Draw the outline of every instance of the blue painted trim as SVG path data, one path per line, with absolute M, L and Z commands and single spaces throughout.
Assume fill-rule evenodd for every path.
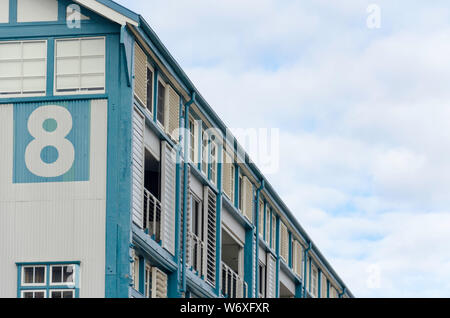
M 280 271 L 280 225 L 280 218 L 277 214 L 276 219 L 276 267 L 276 298 L 279 298 L 280 292 L 280 285 L 279 281 Z
M 12 25 L 16 25 L 17 23 L 17 0 L 10 0 L 9 7 L 9 24 Z
M 10 98 L 0 99 L 0 105 L 5 104 L 35 102 L 64 101 L 85 100 L 108 99 L 108 95 L 104 94 L 99 95 L 72 95 L 50 96 L 30 97 Z
M 235 207 L 239 210 L 239 199 L 240 201 L 239 194 L 239 182 L 240 166 L 236 163 L 234 163 L 235 171 L 235 179 L 234 177 L 235 184 L 234 203 Z
M 268 242 L 267 241 L 268 238 L 266 237 L 267 231 L 267 204 L 266 200 L 264 200 L 263 209 L 264 209 L 263 216 L 263 236 L 264 242 Z
M 318 298 L 321 298 L 321 271 L 319 267 L 318 270 Z
M 330 298 L 330 282 L 327 278 L 327 298 Z
M 288 253 L 288 264 L 291 269 L 293 267 L 293 263 L 292 246 L 292 234 L 289 230 L 288 235 L 288 240 L 289 244 Z
M 221 269 L 222 235 L 221 226 L 222 224 L 221 219 L 222 197 L 222 181 L 221 183 L 222 175 L 222 161 L 218 160 L 216 171 L 217 176 L 218 192 L 216 202 L 216 287 L 216 295 L 219 296 L 221 295 Z M 216 147 L 220 148 L 215 150 L 218 151 L 218 158 L 222 158 L 222 151 L 223 147 Z
M 308 285 L 308 289 L 311 293 L 312 276 L 312 271 L 311 273 L 312 267 L 312 259 L 313 258 L 309 257 L 309 270 Z
M 46 89 L 46 97 L 53 96 L 54 86 L 55 62 L 55 39 L 53 38 L 48 38 L 47 43 L 47 71 L 46 76 L 47 74 Z
M 106 246 L 105 275 L 105 298 L 129 298 L 130 268 L 129 262 L 131 237 L 132 233 L 131 228 L 132 222 L 131 209 L 132 205 L 131 201 L 132 133 L 132 114 L 133 96 L 132 89 L 126 85 L 125 71 L 120 71 L 126 67 L 122 56 L 123 52 L 120 48 L 120 38 L 119 27 L 116 25 L 116 34 L 106 36 L 107 69 L 109 73 L 107 77 L 107 85 L 109 94 L 108 109 L 108 138 L 106 219 Z
M 259 227 L 259 211 L 260 193 L 264 188 L 264 180 L 262 180 L 261 183 L 260 187 L 257 189 L 256 194 L 256 199 L 254 212 L 255 214 L 254 220 L 255 218 L 255 227 L 256 239 L 255 260 L 256 268 L 255 266 L 256 271 L 255 275 L 256 279 L 255 280 L 255 284 L 256 296 L 258 296 L 259 292 L 258 286 L 259 284 L 259 244 L 260 240 Z
M 145 259 L 141 254 L 139 257 L 139 282 L 138 291 L 142 294 L 144 295 L 145 275 Z

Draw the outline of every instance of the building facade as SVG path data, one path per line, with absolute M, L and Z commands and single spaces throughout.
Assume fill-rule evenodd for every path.
M 341 298 L 354 297 L 274 190 L 160 41 L 158 37 L 141 16 L 109 0 L 0 0 L 0 186 L 0 297 L 42 298 L 99 297 L 197 297 L 266 298 L 289 297 Z

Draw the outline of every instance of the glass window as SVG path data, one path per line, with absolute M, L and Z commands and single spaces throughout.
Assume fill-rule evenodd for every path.
M 74 298 L 74 290 L 50 290 L 50 298 Z
M 165 122 L 164 123 L 165 113 L 165 99 L 166 89 L 164 84 L 160 81 L 158 83 L 158 93 L 157 112 L 157 119 L 159 123 L 163 126 L 164 126 Z
M 78 39 L 66 39 L 56 40 L 55 84 L 55 91 L 60 94 L 89 93 L 102 93 L 105 89 L 105 38 L 80 38 Z
M 23 273 L 22 271 L 23 278 L 22 283 L 25 285 L 42 285 L 46 283 L 45 279 L 46 275 L 46 267 L 44 266 L 25 266 L 27 267 L 23 267 Z
M 0 42 L 0 97 L 38 96 L 45 96 L 46 89 L 47 41 L 24 41 L 22 42 Z
M 152 108 L 153 102 L 153 72 L 151 68 L 149 67 L 147 67 L 147 106 L 146 104 L 147 109 L 151 112 L 153 112 L 153 106 Z
M 45 298 L 45 291 L 39 290 L 31 290 L 27 291 L 22 291 L 21 295 L 23 299 L 24 298 Z
M 73 284 L 74 282 L 74 266 L 72 265 L 59 265 L 57 266 L 51 266 L 51 284 Z

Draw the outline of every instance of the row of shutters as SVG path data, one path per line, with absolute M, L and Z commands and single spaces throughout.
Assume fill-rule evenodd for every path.
M 180 97 L 170 84 L 166 84 L 165 97 L 165 117 L 164 119 L 165 123 L 164 128 L 166 132 L 174 141 L 178 141 L 179 137 L 180 117 Z M 146 54 L 139 45 L 135 42 L 135 56 L 134 73 L 135 77 L 134 86 L 134 93 L 138 100 L 146 107 L 148 103 L 148 99 L 152 96 L 148 96 L 147 83 L 147 69 L 149 66 L 148 58 Z

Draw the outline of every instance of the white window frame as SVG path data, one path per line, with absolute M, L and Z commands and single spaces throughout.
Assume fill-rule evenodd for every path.
M 53 298 L 52 296 L 52 292 L 71 292 L 72 294 L 72 298 L 75 298 L 75 289 L 49 289 L 48 292 L 48 298 Z M 61 299 L 63 298 L 62 296 Z
M 55 39 L 54 52 L 54 60 L 53 81 L 54 83 L 53 92 L 55 96 L 80 95 L 88 95 L 105 94 L 106 90 L 106 76 L 107 78 L 106 70 L 107 72 L 106 63 L 106 36 L 98 36 L 96 37 L 86 37 L 64 38 L 59 38 Z M 72 75 L 78 75 L 80 78 L 82 74 L 81 71 L 81 40 L 94 40 L 97 39 L 103 39 L 104 43 L 104 52 L 103 56 L 104 60 L 104 74 L 103 72 L 104 79 L 104 85 L 103 90 L 81 90 L 81 82 L 79 86 L 76 91 L 71 91 L 57 92 L 57 60 L 58 59 L 57 52 L 57 45 L 58 41 L 63 41 L 78 40 L 80 43 L 80 51 L 78 57 L 80 61 L 80 73 Z M 77 56 L 73 56 L 74 59 Z
M 264 298 L 266 297 L 267 277 L 267 269 L 266 264 L 265 264 L 260 261 L 259 260 L 258 267 L 258 289 L 257 294 L 258 292 L 258 298 Z M 262 268 L 264 272 L 262 274 L 261 270 Z M 262 288 L 262 294 L 260 291 Z M 261 278 L 262 280 L 259 279 Z
M 73 264 L 53 264 L 55 265 L 50 265 L 50 279 L 49 286 L 74 286 L 76 281 L 76 266 Z M 58 283 L 53 282 L 53 268 L 55 267 L 62 267 L 60 268 L 68 267 L 72 267 L 73 273 L 73 282 L 67 283 L 64 282 Z M 61 272 L 61 275 L 63 275 L 63 272 Z
M 218 183 L 218 156 L 219 148 L 217 143 L 211 139 L 209 143 L 209 158 L 211 159 L 209 163 L 210 167 L 210 173 L 211 181 L 216 187 Z M 215 149 L 215 153 L 213 156 L 213 146 Z
M 12 59 L 13 61 L 17 60 L 21 60 L 21 67 L 22 71 L 21 72 L 22 74 L 20 78 L 21 80 L 21 94 L 6 94 L 0 95 L 0 99 L 12 98 L 25 97 L 35 97 L 46 96 L 47 92 L 47 80 L 48 74 L 47 70 L 48 66 L 48 41 L 45 39 L 37 39 L 35 40 L 13 41 L 0 41 L 0 44 L 15 43 L 21 43 L 21 57 L 16 59 Z M 44 75 L 45 87 L 43 93 L 30 93 L 28 94 L 23 92 L 23 84 L 24 78 L 27 78 L 42 77 L 40 76 L 25 77 L 23 74 L 23 61 L 24 63 L 23 54 L 23 43 L 31 43 L 35 42 L 45 42 L 45 71 Z M 29 59 L 27 60 L 40 60 L 42 59 Z
M 26 293 L 31 293 L 29 292 L 33 293 L 33 299 L 35 299 L 34 294 L 34 293 L 39 292 L 43 292 L 44 294 L 44 298 L 48 298 L 47 293 L 47 291 L 45 290 L 40 290 L 30 289 L 28 290 L 22 290 L 21 293 L 21 298 L 25 298 L 24 295 Z
M 145 265 L 144 276 L 144 296 L 147 298 L 151 298 L 152 294 L 152 267 L 148 264 Z
M 22 266 L 21 273 L 21 286 L 29 287 L 36 286 L 46 286 L 47 284 L 47 266 L 45 265 L 25 265 L 27 266 Z M 38 267 L 43 267 L 44 269 L 44 282 L 42 283 L 25 283 L 25 278 L 24 271 L 25 273 L 25 268 L 33 268 L 33 280 L 34 282 L 35 274 L 35 268 L 37 268 Z

